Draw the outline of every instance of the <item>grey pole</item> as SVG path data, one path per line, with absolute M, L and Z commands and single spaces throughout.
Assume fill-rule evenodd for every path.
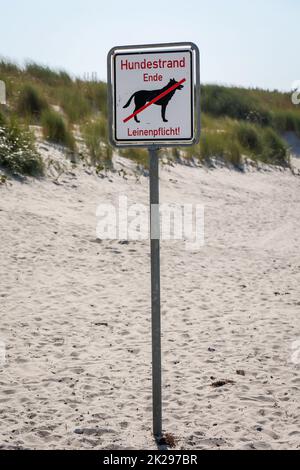
M 150 224 L 151 246 L 151 298 L 152 320 L 152 389 L 153 411 L 153 434 L 157 441 L 162 437 L 162 404 L 161 381 L 161 323 L 160 300 L 160 229 L 159 206 L 159 166 L 158 149 L 154 147 L 149 149 L 150 187 Z

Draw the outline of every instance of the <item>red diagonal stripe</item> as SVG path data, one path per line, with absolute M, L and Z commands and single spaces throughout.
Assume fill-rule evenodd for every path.
M 186 82 L 186 79 L 182 79 L 181 81 L 173 85 L 169 88 L 156 97 L 152 100 L 136 111 L 125 119 L 122 121 L 125 123 L 127 122 L 146 109 L 153 104 L 158 101 L 169 93 L 177 88 L 185 82 Z

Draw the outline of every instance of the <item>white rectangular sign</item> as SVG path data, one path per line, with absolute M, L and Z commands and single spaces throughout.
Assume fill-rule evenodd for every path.
M 196 46 L 190 43 L 172 45 L 142 46 L 137 47 L 131 46 L 111 49 L 108 57 L 110 100 L 109 108 L 111 113 L 110 123 L 112 143 L 117 146 L 140 145 L 147 146 L 154 145 L 192 145 L 198 140 L 198 123 L 199 115 L 195 121 L 195 112 L 199 112 L 195 107 L 195 88 L 198 95 L 197 82 L 198 50 Z

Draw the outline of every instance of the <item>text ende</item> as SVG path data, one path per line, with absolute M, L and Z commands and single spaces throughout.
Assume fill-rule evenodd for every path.
M 163 76 L 162 75 L 157 73 L 153 75 L 151 75 L 147 73 L 146 72 L 143 76 L 144 82 L 161 82 L 163 80 Z

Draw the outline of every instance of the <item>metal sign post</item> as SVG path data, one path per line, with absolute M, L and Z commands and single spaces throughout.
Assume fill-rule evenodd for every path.
M 153 412 L 153 434 L 158 441 L 162 435 L 162 398 L 161 385 L 162 381 L 161 374 L 161 322 L 160 299 L 160 225 L 159 202 L 159 168 L 158 149 L 155 147 L 149 149 L 150 186 L 150 224 L 151 246 L 151 298 L 152 320 L 152 390 Z
M 149 149 L 150 187 L 150 221 L 151 243 L 151 298 L 152 320 L 152 382 L 153 404 L 153 433 L 157 441 L 162 437 L 162 390 L 161 367 L 161 323 L 160 300 L 160 227 L 159 204 L 159 167 L 158 148 L 196 145 L 199 141 L 200 135 L 200 62 L 198 46 L 189 42 L 164 44 L 114 47 L 108 54 L 108 101 L 110 142 L 117 148 L 143 147 Z

